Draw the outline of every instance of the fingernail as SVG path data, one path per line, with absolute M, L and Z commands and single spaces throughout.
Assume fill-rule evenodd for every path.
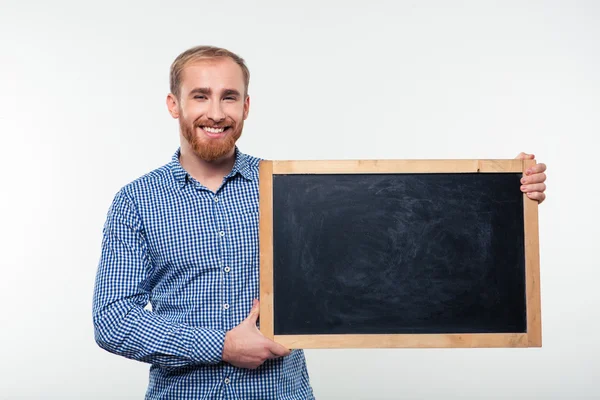
M 522 185 L 520 189 L 523 191 L 527 188 L 523 185 L 523 187 Z
M 526 182 L 525 178 L 522 178 L 521 181 L 522 184 L 525 184 Z
M 531 174 L 532 170 L 530 169 L 529 168 L 526 172 L 527 175 Z

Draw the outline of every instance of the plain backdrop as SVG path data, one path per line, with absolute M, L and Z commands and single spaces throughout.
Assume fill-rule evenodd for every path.
M 542 297 L 543 348 L 532 349 L 406 349 L 306 350 L 311 380 L 317 399 L 572 399 L 600 397 L 599 295 L 597 154 L 600 129 L 600 2 L 592 1 L 246 1 L 0 1 L 0 346 L 0 399 L 143 399 L 149 366 L 104 352 L 93 341 L 91 303 L 103 223 L 113 195 L 126 183 L 169 161 L 178 144 L 178 124 L 166 112 L 169 64 L 182 51 L 199 43 L 226 47 L 245 58 L 251 71 L 251 110 L 239 146 L 244 152 L 270 159 L 513 158 L 521 151 L 534 153 L 538 161 L 548 164 L 547 201 L 539 207 Z

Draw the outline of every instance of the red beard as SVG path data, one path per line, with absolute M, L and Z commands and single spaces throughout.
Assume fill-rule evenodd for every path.
M 196 155 L 203 160 L 211 162 L 219 159 L 229 154 L 234 148 L 237 141 L 241 135 L 243 127 L 243 121 L 237 124 L 232 119 L 227 118 L 222 123 L 216 124 L 207 120 L 199 118 L 190 125 L 188 125 L 180 119 L 180 126 L 182 134 L 189 144 Z M 202 132 L 199 132 L 201 126 L 208 127 L 228 127 L 225 132 L 224 136 L 220 138 L 211 138 L 207 136 Z

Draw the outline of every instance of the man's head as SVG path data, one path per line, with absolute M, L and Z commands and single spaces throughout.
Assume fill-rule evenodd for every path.
M 185 51 L 176 58 L 171 67 L 170 76 L 171 93 L 167 96 L 167 105 L 171 115 L 179 120 L 182 145 L 188 145 L 203 160 L 214 161 L 232 154 L 236 142 L 241 135 L 244 121 L 247 117 L 249 109 L 248 87 L 249 83 L 249 72 L 242 58 L 225 49 L 208 46 L 199 46 Z

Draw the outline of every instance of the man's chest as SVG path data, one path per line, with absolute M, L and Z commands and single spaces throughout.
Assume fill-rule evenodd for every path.
M 179 193 L 176 197 L 154 207 L 150 206 L 145 213 L 144 230 L 148 254 L 153 267 L 188 270 L 192 268 L 200 272 L 220 267 L 225 264 L 240 267 L 258 267 L 258 186 L 251 183 L 240 187 L 234 185 L 226 186 L 216 194 L 205 190 L 190 190 Z

